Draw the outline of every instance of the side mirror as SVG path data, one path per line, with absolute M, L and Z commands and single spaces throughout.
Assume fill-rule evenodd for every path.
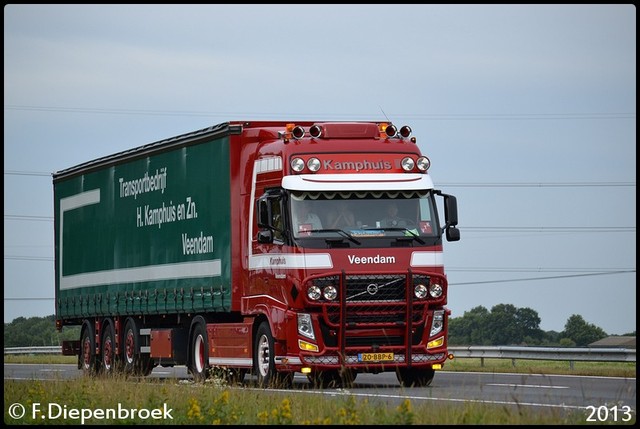
M 442 196 L 444 200 L 445 224 L 443 229 L 445 230 L 447 241 L 460 241 L 460 231 L 456 227 L 458 223 L 458 217 L 457 200 L 455 196 L 443 193 L 438 190 L 434 190 L 435 194 Z
M 456 226 L 458 223 L 458 218 L 457 201 L 456 197 L 452 195 L 448 195 L 444 194 L 445 212 L 445 220 L 448 226 Z
M 459 241 L 460 239 L 460 230 L 455 227 L 456 226 L 452 226 L 447 228 L 446 229 L 446 237 L 447 241 Z

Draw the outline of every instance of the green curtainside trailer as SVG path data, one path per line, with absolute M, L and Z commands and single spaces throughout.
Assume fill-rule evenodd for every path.
M 65 323 L 73 323 L 84 318 L 98 316 L 188 313 L 207 311 L 229 311 L 231 302 L 231 218 L 229 142 L 228 129 L 220 127 L 184 136 L 108 157 L 54 174 L 56 274 L 56 297 L 57 317 Z

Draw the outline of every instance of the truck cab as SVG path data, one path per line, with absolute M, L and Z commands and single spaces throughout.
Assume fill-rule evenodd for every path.
M 307 374 L 311 381 L 322 385 L 353 381 L 359 372 L 397 371 L 399 382 L 408 385 L 427 385 L 448 357 L 446 340 L 447 308 L 447 282 L 443 264 L 443 235 L 450 241 L 459 240 L 456 199 L 435 189 L 428 173 L 431 161 L 420 152 L 408 126 L 398 130 L 389 123 L 315 123 L 302 125 L 291 124 L 273 140 L 281 142 L 281 151 L 274 154 L 272 145 L 265 141 L 262 147 L 272 149 L 258 154 L 254 165 L 273 165 L 272 170 L 256 173 L 255 215 L 257 232 L 249 247 L 250 289 L 257 296 L 270 297 L 256 306 L 268 306 L 277 319 L 292 322 L 279 337 L 287 340 L 275 341 L 277 371 L 289 369 Z M 443 224 L 439 221 L 436 197 L 443 197 L 446 217 Z M 249 299 L 243 311 L 253 311 Z M 273 181 L 276 170 L 282 174 Z

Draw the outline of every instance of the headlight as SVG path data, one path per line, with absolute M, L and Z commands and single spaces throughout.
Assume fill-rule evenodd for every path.
M 315 339 L 314 332 L 310 315 L 301 313 L 297 315 L 298 333 L 301 335 L 310 339 Z
M 430 337 L 436 335 L 442 331 L 444 323 L 444 311 L 442 310 L 437 310 L 439 311 L 434 311 L 433 316 L 433 318 L 431 326 Z

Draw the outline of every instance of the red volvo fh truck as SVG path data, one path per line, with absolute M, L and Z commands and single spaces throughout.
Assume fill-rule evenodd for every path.
M 295 373 L 305 374 L 317 387 L 351 383 L 359 373 L 395 372 L 401 385 L 427 386 L 447 359 L 447 280 L 443 265 L 443 239 L 459 241 L 456 197 L 435 189 L 429 173 L 430 159 L 421 153 L 408 125 L 398 128 L 390 122 L 236 121 L 224 123 L 83 163 L 53 174 L 55 225 L 55 290 L 57 327 L 82 326 L 79 340 L 63 343 L 63 353 L 77 355 L 79 369 L 91 374 L 120 372 L 147 376 L 155 366 L 185 365 L 197 381 L 217 373 L 237 382 L 250 373 L 260 386 L 289 385 Z M 438 198 L 444 207 L 443 220 L 438 212 Z

